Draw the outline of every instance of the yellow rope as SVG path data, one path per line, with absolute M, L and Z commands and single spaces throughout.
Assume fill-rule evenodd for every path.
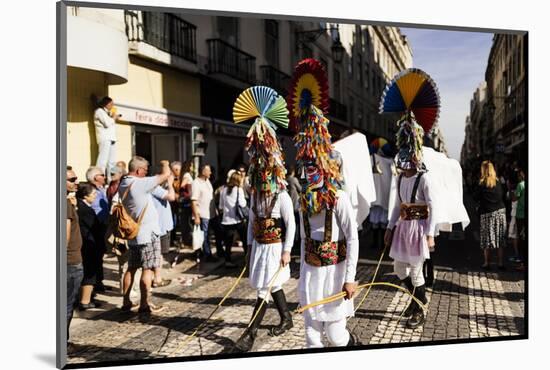
M 272 287 L 276 279 L 281 271 L 282 271 L 283 267 L 281 264 L 280 267 L 272 278 L 268 286 L 268 291 L 266 295 L 263 299 L 258 309 L 251 319 L 247 327 L 248 328 L 251 326 L 254 321 L 261 310 L 262 307 L 265 303 L 271 292 Z
M 169 354 L 174 354 L 178 352 L 199 332 L 212 317 L 222 305 L 234 290 L 242 278 L 248 266 L 245 265 L 237 279 L 225 295 L 212 312 L 195 330 L 195 331 L 184 340 L 177 346 L 175 350 Z
M 379 269 L 384 255 L 387 247 L 387 244 L 385 244 L 383 250 L 381 254 L 371 282 L 372 283 L 374 283 Z M 366 292 L 361 300 L 354 310 L 354 314 L 357 311 L 366 299 L 367 298 L 372 286 L 369 286 Z
M 314 302 L 302 307 L 300 307 L 294 312 L 298 313 L 302 313 L 308 309 L 324 304 L 330 303 L 344 298 L 346 296 L 346 292 L 341 292 L 336 294 L 318 301 Z M 356 288 L 361 289 L 372 286 L 389 286 L 397 289 L 402 291 L 407 294 L 418 303 L 423 310 L 425 310 L 424 304 L 410 292 L 406 289 L 400 286 L 391 283 L 385 282 L 374 282 L 360 285 Z

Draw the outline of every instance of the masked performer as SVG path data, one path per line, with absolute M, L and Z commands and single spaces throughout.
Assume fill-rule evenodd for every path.
M 246 89 L 236 100 L 233 113 L 235 124 L 256 118 L 248 133 L 245 147 L 250 157 L 250 165 L 248 173 L 251 183 L 251 209 L 248 226 L 249 279 L 251 286 L 257 290 L 257 298 L 252 317 L 252 322 L 235 344 L 235 352 L 246 352 L 251 350 L 259 327 L 267 309 L 269 286 L 271 285 L 271 295 L 281 318 L 280 324 L 269 331 L 271 335 L 280 335 L 294 326 L 282 286 L 290 277 L 290 252 L 294 242 L 295 224 L 293 205 L 290 197 L 286 190 L 286 172 L 281 147 L 275 133 L 277 126 L 288 127 L 288 113 L 285 100 L 272 89 L 264 86 L 256 86 Z M 277 275 L 280 266 L 284 267 Z
M 329 121 L 323 115 L 328 106 L 328 90 L 325 71 L 320 63 L 313 59 L 305 59 L 297 65 L 292 83 L 291 94 L 288 98 L 293 126 L 300 131 L 296 136 L 298 176 L 302 185 L 300 217 L 301 237 L 301 261 L 299 287 L 300 304 L 303 306 L 344 291 L 346 295 L 345 299 L 311 308 L 304 312 L 306 345 L 309 348 L 323 347 L 322 336 L 324 331 L 331 346 L 353 346 L 358 342 L 346 329 L 347 317 L 353 316 L 354 311 L 352 298 L 356 288 L 355 278 L 358 255 L 358 242 L 357 225 L 351 203 L 347 194 L 343 192 L 338 155 L 333 149 L 327 126 Z
M 397 168 L 402 170 L 397 180 L 397 191 L 394 204 L 391 208 L 389 222 L 384 239 L 386 244 L 391 244 L 390 257 L 394 259 L 394 271 L 406 287 L 421 302 L 426 303 L 425 282 L 422 271 L 424 261 L 430 257 L 429 250 L 435 247 L 434 239 L 436 223 L 433 198 L 431 194 L 430 177 L 424 164 L 422 147 L 424 134 L 432 128 L 437 118 L 439 110 L 439 96 L 434 81 L 424 72 L 417 69 L 409 69 L 399 74 L 390 82 L 382 97 L 381 112 L 400 112 L 404 114 L 398 122 L 399 128 L 396 137 L 398 153 L 395 159 Z M 423 324 L 425 319 L 424 312 L 418 303 L 413 299 L 403 315 L 408 319 L 406 325 L 410 328 L 415 328 Z

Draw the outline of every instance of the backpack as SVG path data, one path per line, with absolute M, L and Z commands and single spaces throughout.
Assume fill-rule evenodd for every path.
M 129 240 L 135 239 L 139 232 L 140 225 L 148 205 L 145 206 L 136 222 L 127 211 L 123 204 L 123 202 L 127 196 L 133 183 L 128 186 L 121 199 L 119 199 L 117 203 L 113 205 L 112 213 L 110 219 L 110 228 L 115 238 Z

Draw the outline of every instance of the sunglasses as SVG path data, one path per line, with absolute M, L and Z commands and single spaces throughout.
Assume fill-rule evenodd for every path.
M 77 177 L 71 177 L 73 178 L 69 178 L 66 180 L 73 183 L 77 181 Z

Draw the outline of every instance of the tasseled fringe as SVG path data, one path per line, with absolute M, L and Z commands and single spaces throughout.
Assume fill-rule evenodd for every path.
M 259 117 L 251 127 L 248 133 L 245 148 L 248 152 L 250 156 L 250 165 L 248 173 L 250 177 L 251 185 L 253 191 L 268 196 L 286 188 L 286 171 L 283 152 L 274 130 L 267 119 Z
M 313 189 L 307 186 L 302 193 L 301 198 L 301 203 L 302 211 L 306 212 L 310 215 L 317 213 L 324 209 L 334 209 L 337 199 L 336 195 L 338 190 L 342 188 L 342 180 L 337 161 L 329 157 L 333 149 L 331 141 L 331 136 L 327 127 L 329 120 L 323 116 L 322 111 L 312 105 L 310 108 L 302 111 L 302 131 L 295 136 L 297 151 L 297 161 L 299 165 L 306 165 L 309 163 L 314 163 L 323 178 L 323 186 L 319 189 Z

